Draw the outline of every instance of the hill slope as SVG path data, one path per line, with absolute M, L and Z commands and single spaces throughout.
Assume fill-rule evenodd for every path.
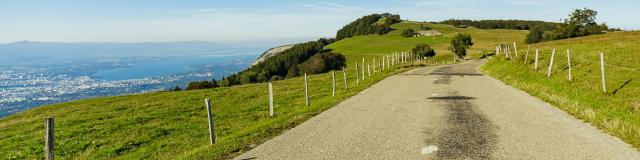
M 528 61 L 524 62 L 522 55 L 519 60 L 496 59 L 489 62 L 483 68 L 485 72 L 505 82 L 542 99 L 568 112 L 576 117 L 592 123 L 599 128 L 622 139 L 636 148 L 640 148 L 640 96 L 640 70 L 638 70 L 640 53 L 640 32 L 617 32 L 577 38 L 554 41 L 532 45 Z M 600 51 L 604 52 L 607 94 L 602 94 L 600 63 Z M 557 49 L 553 66 L 552 78 L 547 78 L 548 67 L 553 47 Z M 535 48 L 540 48 L 540 67 L 537 71 L 533 71 Z M 567 49 L 571 50 L 571 69 L 573 81 L 568 81 Z M 525 53 L 527 48 L 522 48 L 519 53 Z
M 401 66 L 370 77 L 356 85 L 355 80 L 355 61 L 361 60 L 362 56 L 346 52 L 348 64 L 347 70 L 349 90 L 343 89 L 341 72 L 337 73 L 338 85 L 336 97 L 331 97 L 331 74 L 311 75 L 309 80 L 311 99 L 311 107 L 304 107 L 304 85 L 303 77 L 295 78 L 274 82 L 275 117 L 268 117 L 267 83 L 262 83 L 193 91 L 148 93 L 144 94 L 88 99 L 40 107 L 0 119 L 0 155 L 4 155 L 0 159 L 38 159 L 43 157 L 43 136 L 44 132 L 43 117 L 55 116 L 56 156 L 63 159 L 197 159 L 210 158 L 219 159 L 231 157 L 267 140 L 346 99 L 389 75 L 409 69 Z M 212 98 L 213 108 L 217 137 L 217 144 L 208 145 L 208 136 L 206 112 L 203 101 L 206 98 Z M 389 52 L 404 51 L 400 48 Z
M 331 96 L 331 74 L 311 75 L 310 80 L 311 106 L 307 108 L 304 104 L 304 85 L 302 77 L 295 78 L 274 82 L 275 96 L 275 117 L 268 117 L 267 84 L 263 83 L 194 91 L 149 93 L 145 94 L 90 99 L 40 107 L 0 119 L 0 155 L 7 159 L 35 159 L 43 157 L 43 117 L 54 116 L 56 121 L 56 156 L 63 159 L 181 159 L 228 158 L 243 152 L 267 140 L 346 99 L 387 76 L 408 69 L 402 67 L 376 74 L 355 86 L 355 61 L 361 62 L 363 57 L 367 60 L 387 54 L 409 50 L 419 43 L 428 43 L 438 51 L 438 59 L 448 59 L 452 57 L 448 48 L 449 38 L 459 32 L 470 32 L 475 44 L 470 50 L 471 54 L 492 53 L 496 45 L 503 42 L 521 42 L 528 31 L 502 30 L 483 30 L 471 28 L 463 29 L 445 25 L 433 24 L 423 24 L 444 33 L 444 36 L 402 38 L 400 34 L 402 28 L 420 28 L 418 23 L 398 23 L 391 27 L 398 29 L 385 35 L 369 35 L 347 38 L 325 47 L 346 55 L 349 90 L 342 89 L 341 73 L 338 72 L 338 89 L 335 97 Z M 214 116 L 218 142 L 214 145 L 208 145 L 206 112 L 202 101 L 206 98 L 212 98 Z

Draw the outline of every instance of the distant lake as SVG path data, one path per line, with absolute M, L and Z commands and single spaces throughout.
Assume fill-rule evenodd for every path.
M 240 62 L 245 62 L 248 60 L 256 59 L 258 55 L 206 55 L 202 56 L 192 56 L 170 57 L 156 58 L 147 62 L 138 63 L 132 64 L 128 67 L 104 70 L 100 70 L 92 76 L 98 77 L 99 79 L 112 81 L 113 80 L 117 80 L 138 79 L 150 77 L 158 77 L 172 75 L 178 73 L 202 71 L 205 67 L 209 67 L 216 77 L 226 76 L 221 73 L 217 73 L 215 66 L 206 66 L 211 64 L 215 64 L 219 65 L 225 63 L 230 64 Z
M 241 71 L 249 67 L 259 55 L 254 53 L 253 55 L 201 55 L 179 56 L 143 56 L 108 58 L 99 58 L 52 65 L 37 65 L 21 67 L 13 67 L 5 72 L 0 72 L 0 118 L 38 106 L 52 104 L 74 100 L 87 98 L 159 91 L 178 86 L 185 88 L 189 82 L 215 79 L 219 79 L 230 74 Z

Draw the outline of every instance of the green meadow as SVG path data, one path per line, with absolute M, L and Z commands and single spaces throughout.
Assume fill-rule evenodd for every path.
M 483 68 L 484 72 L 503 81 L 508 84 L 527 92 L 567 112 L 576 117 L 592 124 L 605 132 L 618 137 L 636 148 L 640 148 L 640 98 L 640 83 L 640 73 L 639 69 L 640 63 L 640 32 L 617 32 L 577 38 L 553 41 L 531 45 L 527 62 L 525 58 L 526 48 L 519 48 L 520 58 L 508 60 L 503 57 L 490 60 Z M 604 53 L 606 85 L 606 93 L 603 92 L 601 79 L 600 52 Z M 556 49 L 552 70 L 551 78 L 547 77 L 552 49 Z M 539 70 L 534 70 L 535 49 L 539 48 Z M 567 49 L 570 50 L 572 81 L 568 78 L 569 68 L 567 57 Z
M 336 72 L 337 84 L 336 97 L 331 96 L 331 73 L 309 75 L 310 97 L 310 106 L 305 106 L 304 77 L 298 77 L 274 82 L 275 115 L 271 118 L 268 114 L 267 83 L 261 83 L 209 89 L 173 92 L 159 92 L 131 95 L 87 99 L 39 107 L 0 119 L 0 159 L 43 159 L 44 117 L 55 117 L 55 156 L 61 159 L 228 159 L 244 152 L 274 137 L 345 100 L 388 76 L 408 70 L 417 65 L 404 64 L 376 73 L 357 84 L 355 78 L 355 62 L 361 65 L 363 57 L 368 64 L 375 58 L 379 62 L 383 56 L 398 52 L 409 51 L 417 44 L 426 43 L 436 50 L 436 56 L 430 61 L 449 61 L 454 58 L 449 50 L 449 40 L 458 33 L 465 32 L 472 34 L 474 45 L 469 50 L 469 57 L 478 58 L 495 52 L 495 46 L 501 43 L 517 43 L 520 56 L 526 53 L 526 46 L 523 42 L 526 31 L 496 29 L 486 30 L 471 28 L 458 28 L 447 25 L 412 22 L 403 22 L 392 25 L 396 30 L 384 35 L 365 35 L 344 39 L 325 47 L 347 57 L 348 90 L 344 88 L 342 71 Z M 482 68 L 485 72 L 546 101 L 622 139 L 636 147 L 640 146 L 640 110 L 638 78 L 638 58 L 640 32 L 620 32 L 587 37 L 542 43 L 530 46 L 541 49 L 540 70 L 534 72 L 531 65 L 533 51 L 529 53 L 529 61 L 494 58 Z M 209 145 L 207 117 L 204 101 L 207 97 L 211 99 L 217 138 L 216 144 Z M 599 88 L 598 50 L 605 51 L 608 93 L 603 95 Z M 431 37 L 420 36 L 407 38 L 400 36 L 401 29 L 410 28 L 418 30 L 422 26 L 427 26 L 444 34 Z M 571 48 L 574 81 L 568 82 L 565 75 L 564 51 Z M 546 78 L 545 71 L 550 48 L 558 48 L 552 79 Z

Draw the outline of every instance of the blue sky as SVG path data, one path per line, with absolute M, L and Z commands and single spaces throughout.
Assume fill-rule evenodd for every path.
M 591 0 L 475 0 L 471 1 L 461 0 L 410 0 L 404 1 L 382 0 L 329 1 L 313 0 L 234 0 L 230 1 L 208 0 L 177 0 L 173 1 L 165 0 L 1 0 L 0 5 L 0 43 L 20 41 L 89 42 L 156 42 L 200 40 L 227 43 L 260 43 L 264 42 L 287 43 L 334 36 L 337 29 L 351 21 L 366 14 L 386 12 L 400 14 L 402 18 L 419 21 L 438 21 L 452 18 L 463 19 L 515 19 L 557 21 L 566 17 L 572 9 L 587 7 L 599 11 L 597 22 L 606 22 L 611 27 L 619 27 L 625 29 L 640 29 L 640 12 L 637 8 L 640 4 L 638 0 L 609 0 L 605 1 Z

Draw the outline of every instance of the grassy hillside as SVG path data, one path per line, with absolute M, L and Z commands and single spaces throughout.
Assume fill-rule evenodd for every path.
M 451 59 L 451 55 L 447 48 L 449 40 L 456 32 L 468 32 L 472 34 L 475 45 L 470 49 L 470 53 L 491 52 L 499 42 L 521 42 L 527 31 L 462 29 L 445 25 L 425 24 L 445 34 L 438 37 L 416 37 L 408 38 L 400 37 L 400 31 L 396 30 L 386 35 L 371 35 L 348 38 L 337 42 L 327 47 L 346 55 L 348 68 L 349 90 L 344 90 L 340 72 L 338 72 L 338 89 L 335 97 L 331 97 L 331 74 L 310 75 L 311 107 L 304 107 L 304 86 L 302 77 L 274 82 L 275 102 L 275 117 L 268 117 L 267 83 L 263 83 L 193 91 L 149 93 L 145 94 L 89 99 L 40 107 L 0 119 L 0 159 L 36 159 L 43 158 L 44 117 L 55 116 L 56 156 L 62 159 L 217 159 L 230 158 L 255 146 L 318 114 L 364 89 L 387 76 L 403 71 L 409 68 L 395 68 L 369 78 L 355 86 L 355 62 L 361 62 L 364 57 L 369 63 L 375 56 L 378 60 L 382 55 L 394 52 L 407 51 L 419 43 L 427 43 L 435 47 L 439 55 L 437 59 Z M 208 145 L 207 117 L 204 102 L 204 98 L 211 98 L 217 134 L 217 145 Z M 410 23 L 401 23 L 391 26 L 398 29 L 407 28 L 417 28 L 420 24 Z
M 495 52 L 495 47 L 500 43 L 511 43 L 515 42 L 523 46 L 523 40 L 528 31 L 495 29 L 489 30 L 484 30 L 472 28 L 458 28 L 448 25 L 413 22 L 405 22 L 391 25 L 396 30 L 384 35 L 371 35 L 359 36 L 342 40 L 334 43 L 326 47 L 334 50 L 334 51 L 348 55 L 372 56 L 382 54 L 386 54 L 398 51 L 409 51 L 418 44 L 426 43 L 436 50 L 436 59 L 451 59 L 452 55 L 449 49 L 450 41 L 457 33 L 464 32 L 471 33 L 474 44 L 470 49 L 468 54 L 478 54 L 484 52 Z M 421 24 L 443 33 L 443 36 L 423 36 L 406 38 L 401 36 L 402 29 L 411 28 L 417 31 L 420 30 Z M 472 58 L 478 55 L 471 55 Z
M 229 158 L 235 154 L 246 150 L 300 123 L 364 89 L 387 76 L 409 68 L 397 68 L 369 77 L 356 86 L 354 71 L 348 70 L 349 90 L 344 89 L 341 72 L 337 72 L 338 84 L 336 97 L 331 97 L 331 74 L 313 75 L 309 78 L 311 106 L 305 107 L 304 79 L 301 77 L 274 82 L 275 117 L 268 117 L 267 83 L 211 89 L 190 91 L 150 93 L 144 94 L 90 99 L 40 107 L 0 119 L 0 159 L 34 159 L 43 158 L 43 137 L 44 131 L 43 118 L 47 116 L 55 116 L 56 156 L 63 159 L 182 159 Z M 217 140 L 217 144 L 210 146 L 208 140 L 207 113 L 204 106 L 204 98 L 212 98 Z
M 0 159 L 43 159 L 44 133 L 43 117 L 55 116 L 56 157 L 63 159 L 214 159 L 230 158 L 267 140 L 348 98 L 387 76 L 409 69 L 404 67 L 396 68 L 368 78 L 356 86 L 355 81 L 355 60 L 360 61 L 366 57 L 369 62 L 372 57 L 347 53 L 348 75 L 349 90 L 343 89 L 342 74 L 338 72 L 338 89 L 335 97 L 331 97 L 331 74 L 310 75 L 311 107 L 304 107 L 304 85 L 302 77 L 274 82 L 275 117 L 268 117 L 267 83 L 263 83 L 221 88 L 191 91 L 150 93 L 134 95 L 88 99 L 40 107 L 0 119 Z M 217 134 L 217 142 L 214 146 L 208 144 L 207 118 L 204 103 L 204 98 L 211 98 Z M 398 51 L 393 49 L 386 52 Z M 378 52 L 379 56 L 385 52 Z
M 576 117 L 591 123 L 603 130 L 622 139 L 636 148 L 640 148 L 640 82 L 640 68 L 640 32 L 616 32 L 599 35 L 554 41 L 532 45 L 528 63 L 524 62 L 524 58 L 517 60 L 493 59 L 482 68 L 485 72 L 505 82 L 542 99 L 566 111 Z M 607 84 L 607 94 L 602 94 L 600 63 L 600 51 L 604 52 L 606 80 Z M 547 74 L 552 48 L 557 49 L 554 62 L 552 78 L 547 78 Z M 533 57 L 535 53 L 535 48 L 540 48 L 540 67 L 537 71 L 533 70 Z M 568 81 L 567 49 L 571 49 L 571 61 L 573 82 Z M 519 52 L 524 53 L 526 49 L 524 46 Z

